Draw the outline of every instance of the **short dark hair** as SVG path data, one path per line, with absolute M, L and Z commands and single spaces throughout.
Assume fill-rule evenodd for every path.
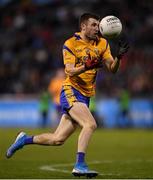
M 98 15 L 90 13 L 85 13 L 81 15 L 79 21 L 79 27 L 81 30 L 81 24 L 85 22 L 90 18 L 97 19 L 95 20 L 100 20 L 100 17 Z

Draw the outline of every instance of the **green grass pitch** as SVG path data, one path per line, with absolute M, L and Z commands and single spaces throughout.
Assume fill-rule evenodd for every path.
M 114 130 L 98 129 L 94 134 L 90 143 L 87 154 L 86 160 L 88 163 L 90 168 L 99 172 L 99 176 L 96 178 L 105 179 L 111 179 L 138 178 L 142 179 L 147 178 L 153 178 L 153 130 L 136 130 L 132 129 L 124 130 Z M 75 161 L 75 155 L 77 147 L 77 138 L 80 131 L 77 131 L 66 141 L 64 145 L 59 147 L 47 146 L 29 145 L 25 146 L 22 150 L 18 151 L 12 158 L 6 160 L 5 154 L 7 147 L 13 142 L 16 135 L 19 131 L 23 130 L 31 135 L 50 131 L 50 129 L 4 129 L 0 128 L 0 179 L 6 178 L 7 179 L 15 178 L 22 179 L 26 178 L 43 179 L 56 179 L 54 178 L 63 179 L 75 179 L 71 174 L 72 167 Z

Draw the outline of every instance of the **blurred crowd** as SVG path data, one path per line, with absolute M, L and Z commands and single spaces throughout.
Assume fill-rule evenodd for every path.
M 99 95 L 112 96 L 118 96 L 123 88 L 127 89 L 132 97 L 151 97 L 153 90 L 153 36 L 152 30 L 153 26 L 153 15 L 152 11 L 153 7 L 153 1 L 137 0 L 128 0 L 124 1 L 120 0 L 56 0 L 22 0 L 18 1 L 14 0 L 1 0 L 0 3 L 0 94 L 17 94 L 21 93 L 30 94 L 35 94 L 40 93 L 42 88 L 47 87 L 50 81 L 54 76 L 57 69 L 63 67 L 62 54 L 62 47 L 65 40 L 73 35 L 78 30 L 78 19 L 81 14 L 85 12 L 90 12 L 95 13 L 103 17 L 107 15 L 115 15 L 120 18 L 123 24 L 123 35 L 129 42 L 131 47 L 128 55 L 124 57 L 121 69 L 116 75 L 111 75 L 105 68 L 99 72 L 97 79 L 97 91 Z M 115 55 L 118 39 L 109 41 L 112 48 L 113 55 Z

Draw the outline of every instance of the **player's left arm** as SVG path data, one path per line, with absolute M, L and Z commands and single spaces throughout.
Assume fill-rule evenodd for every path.
M 104 56 L 104 61 L 107 67 L 112 73 L 116 73 L 118 70 L 120 66 L 121 60 L 125 53 L 128 51 L 129 47 L 128 43 L 123 41 L 119 41 L 119 46 L 117 54 L 115 58 L 115 60 L 111 55 L 109 44 L 108 46 Z
M 109 59 L 105 59 L 104 61 L 106 65 L 110 72 L 115 73 L 117 72 L 120 66 L 120 59 L 116 58 L 115 59 L 111 58 L 107 58 Z

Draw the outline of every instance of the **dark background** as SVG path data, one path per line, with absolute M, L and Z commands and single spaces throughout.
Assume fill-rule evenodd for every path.
M 123 26 L 123 31 L 121 36 L 127 39 L 130 44 L 130 52 L 124 57 L 120 71 L 114 76 L 104 69 L 102 73 L 99 73 L 97 80 L 97 92 L 106 96 L 117 96 L 118 92 L 123 88 L 126 88 L 133 97 L 152 97 L 153 87 L 153 50 L 153 35 L 152 31 L 153 25 L 153 15 L 152 11 L 153 7 L 153 1 L 137 0 L 130 0 L 126 1 L 118 0 L 65 0 L 23 0 L 19 1 L 11 0 L 1 0 L 0 3 L 0 94 L 36 94 L 40 92 L 43 87 L 47 87 L 50 80 L 54 75 L 55 70 L 63 66 L 62 53 L 62 47 L 65 40 L 73 35 L 78 30 L 78 20 L 80 15 L 85 12 L 90 12 L 98 14 L 101 18 L 107 15 L 114 15 L 121 19 Z M 117 48 L 118 39 L 109 41 L 111 47 L 114 56 Z

